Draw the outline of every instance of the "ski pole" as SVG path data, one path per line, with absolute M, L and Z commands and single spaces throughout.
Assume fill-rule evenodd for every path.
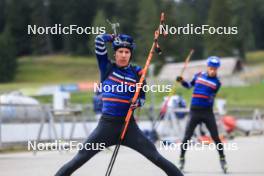
M 168 104 L 170 100 L 170 99 L 175 93 L 176 91 L 177 81 L 172 88 L 172 92 L 171 90 L 170 93 L 169 93 L 167 98 L 161 109 L 158 119 L 156 121 L 162 118 L 165 114 L 167 110 Z M 184 66 L 183 67 L 180 73 L 181 78 L 182 77 L 184 72 L 185 71 L 187 67 L 191 57 L 194 51 L 192 48 L 185 60 Z M 154 125 L 156 129 L 157 126 L 158 125 Z M 158 122 L 154 123 L 155 124 Z
M 161 54 L 161 50 L 158 44 L 158 39 L 160 34 L 163 34 L 165 36 L 166 34 L 162 32 L 163 33 L 160 32 L 159 27 L 154 33 L 154 40 L 151 48 L 149 53 L 144 67 L 142 71 L 142 74 L 140 78 L 139 83 L 137 83 L 136 90 L 136 91 L 132 99 L 132 102 L 129 109 L 125 119 L 125 121 L 122 128 L 120 137 L 118 142 L 116 146 L 112 156 L 106 172 L 105 176 L 110 176 L 113 166 L 115 161 L 121 144 L 124 139 L 133 111 L 132 104 L 134 104 L 138 98 L 140 91 L 142 87 L 143 81 L 145 80 L 146 74 L 155 51 L 159 54 Z M 165 21 L 164 13 L 161 13 L 160 21 L 160 25 L 164 25 L 164 19 Z

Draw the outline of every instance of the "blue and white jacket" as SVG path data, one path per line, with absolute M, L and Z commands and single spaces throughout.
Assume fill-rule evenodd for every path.
M 214 99 L 217 93 L 221 86 L 221 82 L 219 81 L 218 77 L 209 77 L 207 73 L 205 72 L 201 72 L 196 74 L 195 74 L 191 82 L 183 81 L 182 80 L 182 85 L 185 87 L 190 89 L 190 88 L 194 87 L 193 93 L 192 96 L 191 107 L 205 107 L 212 108 L 214 104 Z
M 108 58 L 106 46 L 106 42 L 111 42 L 113 39 L 111 35 L 107 34 L 103 34 L 97 36 L 95 40 L 95 51 L 97 59 L 100 72 L 102 87 L 102 94 L 103 106 L 102 111 L 103 115 L 111 118 L 120 117 L 125 117 L 127 113 L 130 106 L 130 101 L 133 97 L 136 89 L 136 85 L 138 77 L 142 74 L 142 69 L 138 66 L 133 66 L 130 64 L 126 67 L 119 67 L 114 64 Z M 145 97 L 145 93 L 141 90 L 138 102 L 141 107 L 144 103 Z M 113 64 L 111 67 L 111 72 L 107 73 L 108 71 L 109 64 Z M 106 73 L 107 77 L 105 78 Z M 136 72 L 138 75 L 137 77 Z

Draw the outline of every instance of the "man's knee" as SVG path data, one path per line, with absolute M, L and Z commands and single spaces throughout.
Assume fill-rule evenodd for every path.
M 154 163 L 156 163 L 156 164 L 160 162 L 162 158 L 162 156 L 157 152 L 153 153 L 146 154 L 148 155 L 146 157 Z
M 190 140 L 192 136 L 193 135 L 187 134 L 189 135 L 185 135 L 184 139 L 182 140 L 182 144 L 188 143 Z
M 221 141 L 218 135 L 215 135 L 211 137 L 213 138 L 213 139 L 216 144 L 221 143 Z

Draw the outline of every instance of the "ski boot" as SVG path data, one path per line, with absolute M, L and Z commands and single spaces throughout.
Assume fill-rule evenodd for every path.
M 185 163 L 185 158 L 184 157 L 180 157 L 180 162 L 179 160 L 180 167 L 178 168 L 182 171 L 183 171 Z
M 221 167 L 224 173 L 226 174 L 227 172 L 227 163 L 225 159 L 225 157 L 220 157 L 220 161 Z

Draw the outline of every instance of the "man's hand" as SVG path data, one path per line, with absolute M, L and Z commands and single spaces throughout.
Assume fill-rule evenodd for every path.
M 115 39 L 116 36 L 113 34 L 103 34 L 101 35 L 103 39 L 105 42 L 109 42 L 112 43 Z
M 177 76 L 176 79 L 177 82 L 182 82 L 184 80 L 182 76 Z
M 110 34 L 112 38 L 111 42 L 113 42 L 117 36 L 114 34 Z
M 130 103 L 131 105 L 129 106 L 133 109 L 131 110 L 134 110 L 140 106 L 139 101 L 138 99 L 135 103 L 132 103 L 132 99 L 131 98 Z

